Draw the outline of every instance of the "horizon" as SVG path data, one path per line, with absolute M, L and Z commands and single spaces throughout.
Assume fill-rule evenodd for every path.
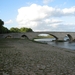
M 11 27 L 15 27 L 19 28 L 24 27 L 30 28 L 35 32 L 46 31 L 50 31 L 54 32 L 54 31 L 58 32 L 62 31 L 63 32 L 75 32 L 75 20 L 74 22 L 75 18 L 75 0 L 60 0 L 62 1 L 56 0 L 14 0 L 16 1 L 8 0 L 7 1 L 1 0 L 0 5 L 0 20 L 1 18 L 4 22 L 4 26 L 8 28 L 9 30 Z

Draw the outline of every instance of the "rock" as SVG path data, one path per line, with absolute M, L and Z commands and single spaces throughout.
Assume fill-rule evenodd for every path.
M 37 67 L 41 70 L 43 70 L 47 67 L 44 65 L 37 65 Z
M 57 74 L 51 73 L 47 73 L 47 75 L 55 75 Z
M 29 71 L 31 72 L 28 72 L 28 75 L 36 75 L 33 71 Z

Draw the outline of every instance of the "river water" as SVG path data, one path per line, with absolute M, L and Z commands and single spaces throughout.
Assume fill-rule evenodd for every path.
M 34 41 L 36 41 L 46 43 L 50 45 L 59 47 L 63 48 L 72 49 L 70 50 L 75 50 L 75 42 L 71 42 L 71 44 L 69 41 L 63 42 L 55 42 L 51 40 L 55 40 L 55 38 L 52 39 L 48 38 L 46 39 L 34 39 Z

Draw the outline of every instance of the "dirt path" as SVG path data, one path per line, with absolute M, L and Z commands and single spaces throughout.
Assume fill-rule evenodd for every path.
M 0 65 L 2 65 L 0 69 L 2 69 L 5 74 L 6 72 L 10 75 L 75 75 L 75 51 L 73 51 L 61 48 L 54 47 L 46 44 L 42 44 L 33 42 L 28 40 L 22 39 L 4 39 L 6 40 L 1 40 L 0 43 Z

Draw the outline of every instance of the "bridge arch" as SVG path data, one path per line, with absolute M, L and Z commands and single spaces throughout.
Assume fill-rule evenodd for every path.
M 42 38 L 40 39 L 47 38 L 54 39 L 51 41 L 56 40 L 58 40 L 58 37 L 52 34 L 48 33 L 38 33 L 37 36 L 34 37 L 34 39 L 38 38 L 36 39 Z
M 6 38 L 12 38 L 12 36 L 11 35 L 7 35 L 7 36 L 4 37 Z
M 66 35 L 69 37 L 69 41 L 72 41 L 73 39 L 71 35 L 69 34 Z
M 9 37 L 16 38 L 26 37 L 29 38 L 31 40 L 35 38 L 38 34 L 44 34 L 42 33 L 46 34 L 49 34 L 53 36 L 58 40 L 64 40 L 64 37 L 67 35 L 68 36 L 70 41 L 71 41 L 75 40 L 75 32 L 28 32 L 24 33 L 12 33 L 0 34 L 0 38 L 11 38 Z M 23 35 L 23 36 L 22 37 L 22 35 Z
M 21 34 L 21 38 L 23 38 L 24 40 L 24 38 L 28 39 L 27 35 L 23 34 L 22 36 Z
M 65 41 L 71 41 L 69 42 L 73 41 L 73 37 L 69 34 L 67 34 L 64 38 Z
M 52 36 L 57 40 L 58 40 L 58 37 L 52 34 L 48 34 Z

